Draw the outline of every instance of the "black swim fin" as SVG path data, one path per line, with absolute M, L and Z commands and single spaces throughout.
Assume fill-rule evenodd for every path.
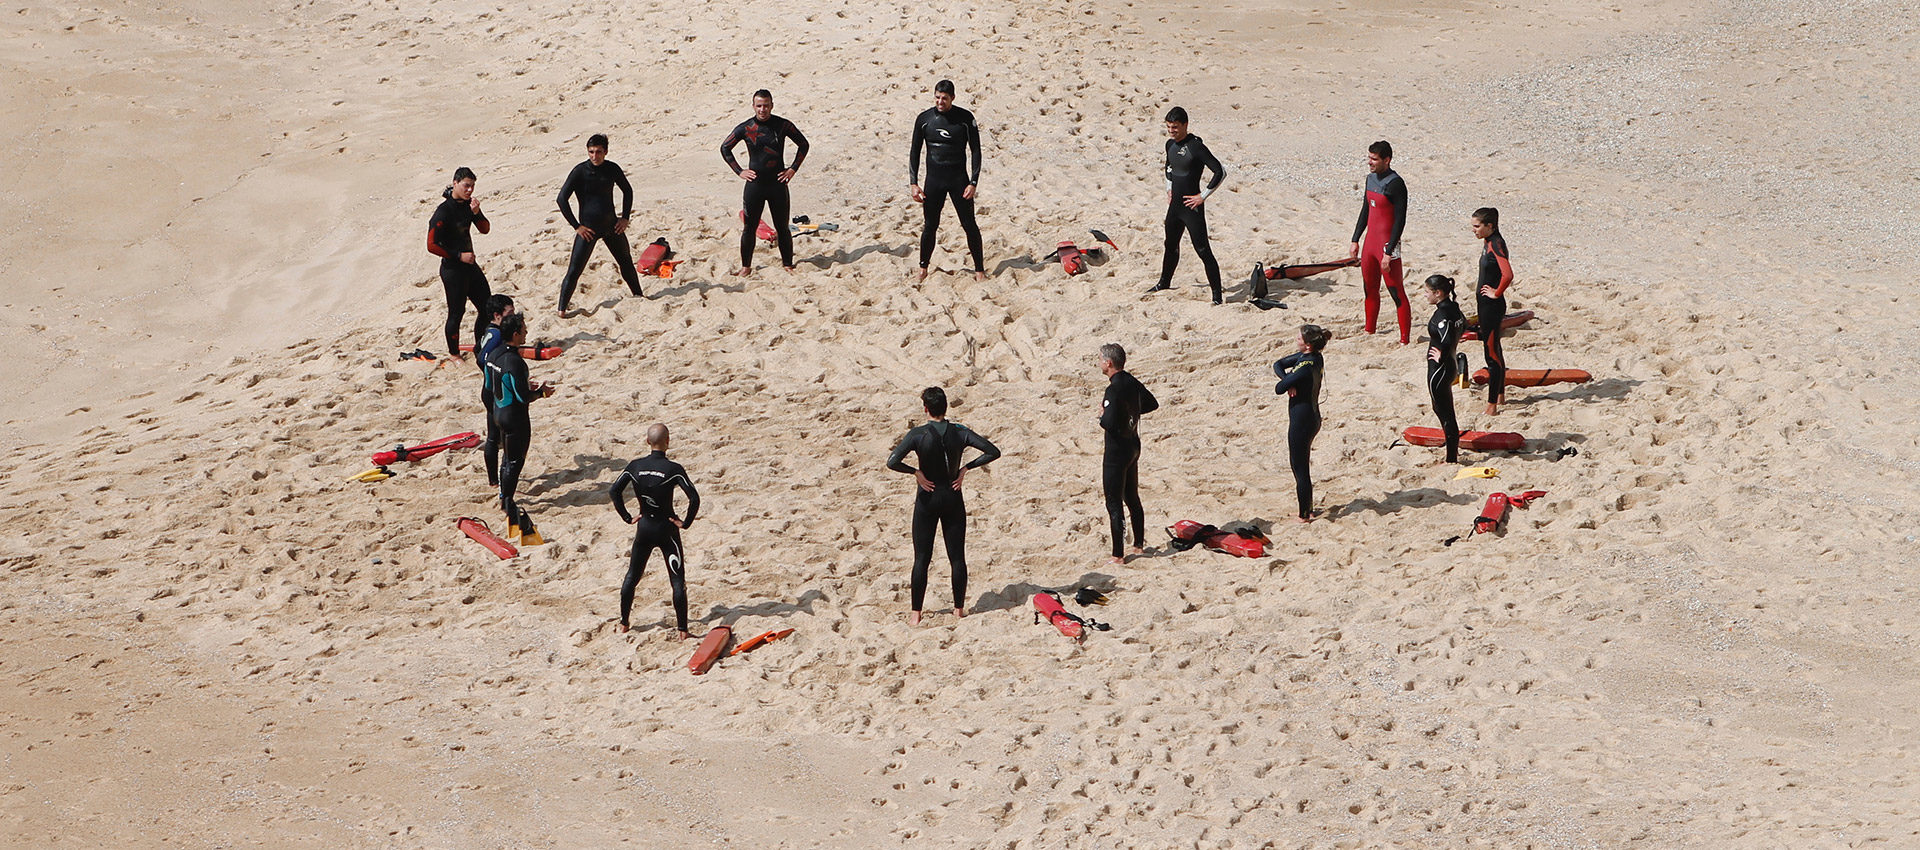
M 1255 301 L 1268 298 L 1269 290 L 1264 265 L 1256 262 L 1250 280 L 1250 299 Z
M 1075 598 L 1076 603 L 1083 606 L 1090 605 L 1107 605 L 1109 601 L 1108 597 L 1104 594 L 1091 587 L 1082 587 L 1076 591 Z
M 1104 243 L 1109 246 L 1118 251 L 1117 245 L 1108 236 L 1098 229 L 1090 229 L 1091 235 L 1099 242 Z
M 1266 298 L 1256 298 L 1249 302 L 1255 306 L 1263 310 L 1280 309 L 1287 309 L 1287 304 Z

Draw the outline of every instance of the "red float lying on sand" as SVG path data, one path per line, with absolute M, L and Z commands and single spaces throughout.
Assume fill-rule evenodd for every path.
M 1533 387 L 1564 383 L 1585 383 L 1591 380 L 1591 375 L 1584 370 L 1568 369 L 1530 370 L 1510 369 L 1505 372 L 1505 382 L 1507 386 L 1520 387 Z M 1481 369 L 1474 372 L 1471 379 L 1476 384 L 1486 385 L 1490 377 L 1487 369 Z
M 1512 451 L 1524 448 L 1525 438 L 1518 433 L 1508 432 L 1465 431 L 1461 434 L 1460 447 L 1478 451 Z M 1440 428 L 1427 426 L 1413 426 L 1403 430 L 1403 437 L 1408 444 L 1426 447 L 1441 447 L 1445 445 L 1445 436 Z
M 775 226 L 762 219 L 757 222 L 756 234 L 759 239 L 770 242 L 776 241 L 779 234 Z M 741 221 L 745 222 L 746 214 L 744 210 L 740 210 L 738 216 Z
M 481 445 L 483 438 L 474 432 L 464 432 L 412 447 L 398 446 L 394 449 L 375 453 L 370 457 L 375 466 L 385 466 L 401 461 L 412 462 L 420 460 L 450 449 L 471 449 Z
M 731 627 L 722 625 L 714 628 L 706 634 L 688 663 L 689 670 L 695 675 L 704 675 L 726 652 L 727 645 L 732 639 Z
M 1174 540 L 1203 546 L 1211 550 L 1241 557 L 1255 558 L 1264 557 L 1268 539 L 1257 534 L 1250 536 L 1189 520 L 1180 520 L 1166 530 Z
M 1057 255 L 1062 268 L 1070 276 L 1081 274 L 1087 270 L 1088 262 L 1084 253 L 1071 241 L 1063 241 L 1058 244 Z
M 532 361 L 541 361 L 555 359 L 564 352 L 563 348 L 556 346 L 534 345 L 536 346 L 522 346 L 517 350 L 524 359 Z M 459 347 L 462 352 L 474 352 L 474 346 L 469 343 L 463 343 Z
M 1036 616 L 1045 618 L 1063 635 L 1077 641 L 1085 640 L 1085 625 L 1080 619 L 1065 611 L 1059 599 L 1050 593 L 1035 593 L 1032 599 L 1032 603 L 1037 612 Z
M 456 522 L 461 531 L 493 552 L 501 559 L 507 559 L 517 556 L 518 552 L 514 546 L 493 533 L 482 520 L 470 517 L 462 517 Z
M 1511 329 L 1526 323 L 1535 317 L 1534 311 L 1528 310 L 1508 314 L 1502 320 L 1501 325 L 1502 329 Z M 1480 340 L 1477 329 L 1477 322 L 1469 322 L 1469 329 L 1462 336 L 1462 340 Z
M 1489 495 L 1481 513 L 1474 521 L 1474 533 L 1490 533 L 1498 529 L 1506 520 L 1510 512 L 1510 507 L 1527 508 L 1532 501 L 1545 495 L 1547 491 L 1539 490 L 1530 490 L 1516 495 L 1496 492 Z
M 672 257 L 673 251 L 664 237 L 657 239 L 646 247 L 636 259 L 636 268 L 639 274 L 646 275 L 656 275 L 661 264 Z

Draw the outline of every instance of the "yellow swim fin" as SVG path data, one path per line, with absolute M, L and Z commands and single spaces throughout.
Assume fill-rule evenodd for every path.
M 348 477 L 347 480 L 368 483 L 381 481 L 392 477 L 392 473 L 385 467 L 376 467 Z
M 1497 476 L 1498 470 L 1492 467 L 1468 467 L 1458 470 L 1453 480 L 1472 478 L 1490 479 Z

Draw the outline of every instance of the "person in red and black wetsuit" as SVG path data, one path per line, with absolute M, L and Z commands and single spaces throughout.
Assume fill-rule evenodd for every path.
M 429 252 L 441 258 L 440 273 L 448 309 L 445 337 L 450 359 L 465 359 L 458 344 L 458 335 L 467 302 L 472 302 L 476 313 L 474 332 L 476 348 L 489 323 L 486 307 L 491 294 L 489 284 L 476 260 L 470 230 L 476 227 L 482 235 L 490 232 L 490 224 L 474 194 L 477 177 L 469 167 L 459 167 L 454 174 L 454 181 L 443 193 L 444 200 L 436 209 L 429 222 L 427 245 Z
M 783 268 L 794 270 L 792 238 L 788 222 L 790 207 L 789 183 L 807 156 L 809 142 L 791 121 L 772 114 L 773 100 L 769 90 L 755 91 L 752 101 L 754 116 L 738 125 L 726 138 L 721 148 L 723 159 L 746 183 L 743 193 L 744 222 L 740 243 L 741 268 L 737 274 L 744 276 L 750 273 L 757 227 L 763 211 L 771 215 L 776 230 Z M 742 142 L 746 143 L 748 162 L 744 169 L 736 160 L 732 149 Z M 795 144 L 795 158 L 790 166 L 785 164 L 784 147 L 789 137 Z
M 626 234 L 631 214 L 633 190 L 620 166 L 607 160 L 608 138 L 603 134 L 593 134 L 587 142 L 588 159 L 575 166 L 561 188 L 556 202 L 566 221 L 575 231 L 568 270 L 562 282 L 558 307 L 561 317 L 567 318 L 571 297 L 596 241 L 603 242 L 615 260 L 620 274 L 634 297 L 644 297 Z M 615 216 L 612 198 L 615 187 L 621 191 L 622 203 L 619 215 Z M 577 196 L 580 214 L 575 215 L 570 200 Z
M 1472 215 L 1474 235 L 1483 239 L 1483 250 L 1480 257 L 1476 301 L 1479 314 L 1479 334 L 1482 340 L 1488 371 L 1488 401 L 1486 413 L 1493 416 L 1504 399 L 1506 365 L 1500 337 L 1508 305 L 1504 296 L 1514 278 L 1509 259 L 1507 245 L 1499 230 L 1499 217 L 1497 209 L 1489 207 L 1476 210 Z
M 1391 169 L 1392 147 L 1387 141 L 1377 141 L 1368 148 L 1369 173 L 1366 179 L 1365 196 L 1352 238 L 1351 257 L 1359 257 L 1364 284 L 1365 310 L 1365 331 L 1370 334 L 1375 333 L 1379 308 L 1379 290 L 1383 276 L 1390 296 L 1394 299 L 1401 345 L 1410 342 L 1411 308 L 1404 291 L 1400 244 L 1407 217 L 1407 192 L 1403 179 Z

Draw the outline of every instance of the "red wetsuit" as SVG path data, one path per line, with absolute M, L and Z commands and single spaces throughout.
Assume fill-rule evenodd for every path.
M 1389 293 L 1395 301 L 1401 344 L 1407 344 L 1410 338 L 1411 308 L 1404 292 L 1402 265 L 1399 256 L 1399 247 L 1406 220 L 1407 194 L 1404 182 L 1396 172 L 1389 170 L 1383 174 L 1368 173 L 1364 201 L 1351 242 L 1361 243 L 1360 257 L 1365 299 L 1365 330 L 1370 334 L 1375 332 L 1379 307 L 1379 289 L 1383 273 Z

